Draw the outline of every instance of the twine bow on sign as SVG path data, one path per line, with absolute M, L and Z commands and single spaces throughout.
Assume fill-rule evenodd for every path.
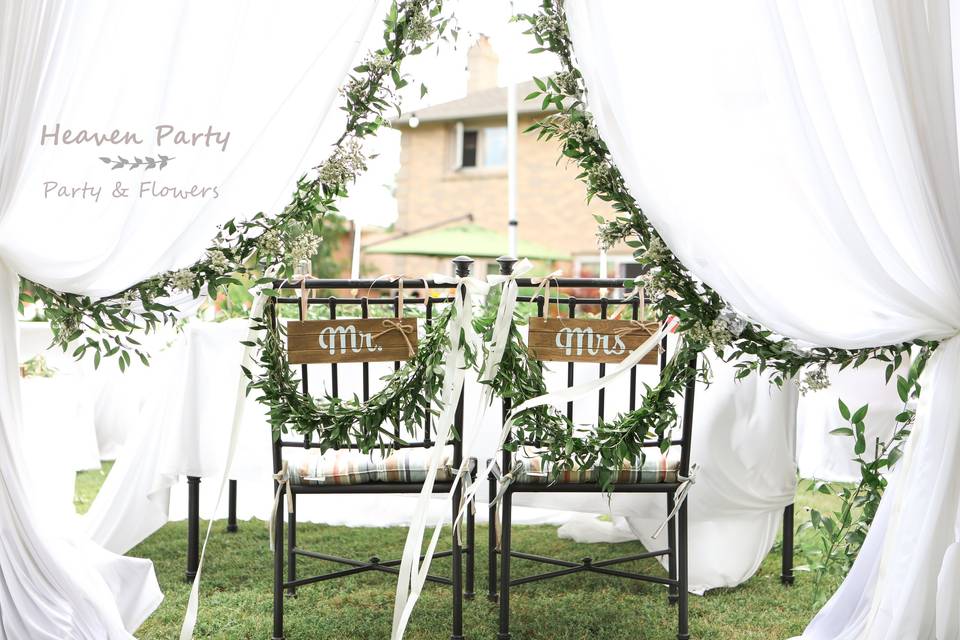
M 384 319 L 382 322 L 386 328 L 372 336 L 373 341 L 374 340 L 392 331 L 398 331 L 406 343 L 409 357 L 413 357 L 415 353 L 415 349 L 408 335 L 415 331 L 414 327 L 402 323 L 400 319 Z
M 628 325 L 614 330 L 612 334 L 619 338 L 623 338 L 635 334 L 639 334 L 643 336 L 647 336 L 651 335 L 655 332 L 649 328 L 651 325 L 655 327 L 656 323 L 647 323 L 637 320 L 630 320 Z M 659 344 L 658 349 L 662 350 Z
M 288 460 L 283 460 L 281 470 L 273 476 L 278 486 L 274 498 L 269 526 L 270 546 L 272 552 L 275 548 L 275 531 L 277 512 L 280 501 L 284 493 L 286 494 L 287 504 L 287 513 L 293 513 L 293 498 L 292 489 L 289 480 Z

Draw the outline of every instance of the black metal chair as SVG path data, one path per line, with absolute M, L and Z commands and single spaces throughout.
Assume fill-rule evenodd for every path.
M 502 492 L 500 503 L 502 521 L 499 551 L 494 526 L 497 508 L 490 499 L 489 598 L 492 602 L 499 599 L 500 611 L 498 640 L 510 639 L 510 590 L 514 586 L 585 571 L 661 584 L 668 587 L 668 602 L 678 604 L 678 639 L 688 639 L 688 601 L 687 504 L 683 502 L 674 518 L 667 524 L 667 548 L 623 557 L 598 561 L 588 558 L 575 562 L 516 551 L 512 549 L 511 530 L 512 496 L 521 492 L 551 492 L 572 493 L 603 492 L 599 481 L 584 480 L 590 470 L 580 470 L 578 481 L 557 480 L 551 483 L 544 477 L 527 476 L 527 466 L 517 475 L 513 465 L 524 464 L 523 453 L 511 454 L 505 451 L 489 479 L 491 496 L 496 495 L 501 478 L 510 473 L 513 480 Z M 695 386 L 692 382 L 686 386 L 679 437 L 669 434 L 671 449 L 679 449 L 679 459 L 653 481 L 642 472 L 636 474 L 636 481 L 617 481 L 616 493 L 662 493 L 666 495 L 664 516 L 674 511 L 676 493 L 681 487 L 681 479 L 689 476 L 690 450 Z M 607 318 L 609 309 L 624 303 L 624 299 L 600 296 L 559 298 L 557 306 L 566 307 L 568 318 L 576 318 L 578 308 L 598 309 L 600 318 Z M 587 289 L 622 289 L 623 280 L 559 278 L 550 282 L 559 290 L 574 293 Z M 660 556 L 668 556 L 669 575 L 665 577 L 649 575 L 613 568 L 620 564 Z M 557 569 L 534 575 L 511 579 L 511 560 L 515 558 L 550 565 Z M 545 306 L 556 304 L 540 295 L 534 298 L 520 295 L 517 301 L 536 303 L 538 317 L 544 317 Z M 637 371 L 635 366 L 630 373 L 629 409 L 635 409 L 637 392 Z M 510 274 L 515 260 L 502 257 L 499 261 L 501 273 Z M 665 337 L 660 346 L 659 363 L 661 373 L 667 361 Z M 644 443 L 658 456 L 663 436 Z M 567 361 L 567 387 L 574 384 L 574 361 Z M 597 391 L 599 418 L 604 419 L 604 389 Z M 518 449 L 541 446 L 539 442 L 516 442 Z M 634 298 L 630 302 L 636 319 L 640 306 L 640 299 Z M 519 287 L 535 286 L 531 279 L 517 278 Z M 510 413 L 510 399 L 503 399 L 503 419 Z M 567 417 L 573 420 L 573 402 L 567 404 Z M 598 368 L 601 377 L 605 372 L 605 365 L 601 363 Z M 498 554 L 499 558 L 499 595 L 497 591 Z
M 297 543 L 296 505 L 301 496 L 316 494 L 416 494 L 422 490 L 422 481 L 410 481 L 406 478 L 380 476 L 377 480 L 346 484 L 315 482 L 316 478 L 305 478 L 291 469 L 287 476 L 292 505 L 288 511 L 284 498 L 279 499 L 274 516 L 274 613 L 273 640 L 284 639 L 284 594 L 295 596 L 298 588 L 310 584 L 371 571 L 377 571 L 395 575 L 399 573 L 400 560 L 381 560 L 377 555 L 363 561 L 301 549 Z M 308 297 L 308 305 L 324 305 L 329 311 L 329 317 L 334 320 L 344 307 L 368 319 L 370 309 L 378 305 L 390 305 L 395 317 L 400 317 L 401 303 L 406 308 L 413 306 L 421 308 L 427 325 L 431 323 L 437 305 L 451 304 L 455 297 L 421 297 L 400 299 L 400 293 L 381 297 L 368 297 L 372 290 L 412 291 L 424 287 L 449 289 L 451 285 L 419 280 L 404 280 L 402 287 L 387 280 L 346 280 L 310 279 L 304 284 L 307 290 L 335 291 L 350 290 L 359 291 L 362 297 Z M 456 535 L 451 550 L 435 553 L 434 558 L 452 557 L 452 577 L 429 575 L 427 581 L 451 586 L 453 597 L 452 640 L 463 639 L 463 598 L 472 598 L 474 594 L 474 518 L 472 510 L 467 510 L 466 544 L 464 549 Z M 443 479 L 439 476 L 433 488 L 435 494 L 446 494 L 452 489 L 454 473 L 462 463 L 463 397 L 462 391 L 455 415 L 455 436 L 438 446 L 452 447 L 451 470 Z M 393 446 L 396 455 L 418 451 L 425 452 L 438 444 L 432 438 L 429 414 L 416 441 L 396 428 L 394 435 L 405 440 L 403 444 Z M 345 565 L 345 569 L 307 577 L 298 577 L 298 557 L 310 558 Z M 309 440 L 289 440 L 282 437 L 274 441 L 272 449 L 274 473 L 282 473 L 286 449 L 311 449 Z M 276 324 L 280 305 L 298 305 L 300 319 L 305 320 L 300 298 L 292 296 L 269 299 L 266 312 L 269 322 Z M 473 260 L 462 256 L 453 260 L 457 275 L 468 276 Z M 363 362 L 362 367 L 363 400 L 370 398 L 370 380 L 369 363 Z M 330 365 L 331 396 L 339 396 L 338 363 Z M 461 503 L 462 482 L 452 496 L 452 513 L 455 518 Z M 279 290 L 300 288 L 300 280 L 274 282 L 274 288 Z M 308 365 L 300 365 L 302 392 L 309 393 Z M 284 513 L 290 518 L 284 550 Z M 475 478 L 477 464 L 472 459 L 467 471 Z M 466 555 L 466 588 L 464 592 L 463 555 Z M 394 369 L 400 368 L 400 361 L 395 361 Z M 274 492 L 280 485 L 274 480 Z

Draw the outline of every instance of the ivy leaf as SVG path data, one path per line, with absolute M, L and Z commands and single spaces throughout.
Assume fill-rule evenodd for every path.
M 910 383 L 906 378 L 902 376 L 898 376 L 897 383 L 897 388 L 900 399 L 904 403 L 908 402 L 909 396 Z
M 847 406 L 843 401 L 843 400 L 838 398 L 839 411 L 844 420 L 849 421 L 851 416 L 850 410 Z
M 866 444 L 865 439 L 862 433 L 858 433 L 856 439 L 854 450 L 856 455 L 861 455 L 865 452 L 866 448 Z
M 850 419 L 851 422 L 857 423 L 863 421 L 867 414 L 869 405 L 865 404 L 856 411 Z

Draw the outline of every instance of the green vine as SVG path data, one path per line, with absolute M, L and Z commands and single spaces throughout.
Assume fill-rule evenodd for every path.
M 364 452 L 404 444 L 403 433 L 412 434 L 436 413 L 444 381 L 444 362 L 452 348 L 448 335 L 449 324 L 454 317 L 456 305 L 451 303 L 429 323 L 413 357 L 384 379 L 385 387 L 365 401 L 355 397 L 346 399 L 328 395 L 318 399 L 299 390 L 300 379 L 288 362 L 282 323 L 275 322 L 276 305 L 268 306 L 263 322 L 254 328 L 263 331 L 263 338 L 246 345 L 258 348 L 261 374 L 255 377 L 249 369 L 244 368 L 245 375 L 251 380 L 250 388 L 260 391 L 258 401 L 267 406 L 275 438 L 292 431 L 305 437 L 322 451 L 352 445 Z M 465 367 L 475 368 L 476 355 L 462 336 L 459 341 L 464 345 Z
M 56 341 L 65 351 L 73 345 L 76 358 L 92 353 L 97 366 L 104 357 L 117 357 L 121 371 L 132 364 L 131 352 L 147 365 L 149 356 L 131 334 L 137 331 L 154 332 L 160 325 L 175 322 L 177 310 L 169 301 L 173 295 L 189 293 L 195 299 L 205 292 L 215 299 L 218 290 L 241 284 L 240 275 L 263 285 L 267 281 L 260 277 L 270 266 L 283 265 L 288 276 L 298 263 L 314 255 L 322 240 L 313 230 L 328 212 L 336 212 L 336 199 L 346 196 L 348 187 L 367 166 L 361 142 L 388 123 L 384 115 L 390 109 L 400 112 L 397 91 L 410 83 L 400 72 L 402 61 L 433 46 L 439 39 L 456 36 L 456 28 L 443 11 L 444 0 L 394 0 L 384 21 L 383 46 L 369 52 L 341 89 L 348 120 L 329 157 L 299 179 L 290 203 L 278 214 L 259 212 L 243 220 L 232 219 L 223 224 L 203 258 L 189 267 L 151 277 L 117 293 L 99 298 L 59 291 L 25 279 L 21 292 L 22 302 L 42 301 Z

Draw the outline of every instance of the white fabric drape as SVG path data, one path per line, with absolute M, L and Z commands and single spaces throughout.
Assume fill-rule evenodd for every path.
M 692 452 L 699 469 L 696 482 L 689 492 L 690 591 L 701 594 L 709 589 L 739 585 L 753 576 L 770 551 L 781 525 L 783 508 L 793 501 L 797 483 L 794 468 L 794 433 L 798 391 L 793 385 L 780 389 L 770 386 L 768 376 L 752 375 L 737 383 L 731 365 L 710 357 L 714 381 L 709 385 L 698 384 L 694 414 Z M 664 495 L 619 494 L 616 490 L 611 497 L 586 494 L 515 494 L 514 503 L 613 516 L 617 525 L 576 517 L 560 529 L 560 535 L 584 542 L 611 542 L 638 538 L 650 549 L 663 549 L 665 533 L 655 540 L 651 538 L 668 514 Z M 604 403 L 609 416 L 628 410 L 629 390 L 627 384 L 609 386 Z M 639 367 L 638 383 L 655 384 L 658 374 L 656 366 Z M 596 416 L 596 403 L 586 399 L 579 408 L 586 416 Z M 555 371 L 551 388 L 562 387 L 565 383 Z
M 631 191 L 673 251 L 696 274 L 745 314 L 784 335 L 822 345 L 842 347 L 874 346 L 918 338 L 946 339 L 927 367 L 913 437 L 885 497 L 881 513 L 849 578 L 804 633 L 807 639 L 960 638 L 956 613 L 958 517 L 960 502 L 960 417 L 955 394 L 960 372 L 960 259 L 960 181 L 958 171 L 955 90 L 949 1 L 901 2 L 896 0 L 815 2 L 761 0 L 657 2 L 568 0 L 567 7 L 576 54 L 584 71 L 592 112 Z
M 230 217 L 277 211 L 287 201 L 296 179 L 313 161 L 324 157 L 343 117 L 333 107 L 337 89 L 354 60 L 364 33 L 380 6 L 379 0 L 347 3 L 192 2 L 8 0 L 0 9 L 0 381 L 0 638 L 127 638 L 161 599 L 150 562 L 113 556 L 81 537 L 68 537 L 60 516 L 33 498 L 32 463 L 23 459 L 15 312 L 19 274 L 53 287 L 89 295 L 111 294 L 153 274 L 192 263 L 210 243 L 216 227 Z M 41 144 L 42 125 L 57 126 L 106 134 L 115 129 L 137 133 L 144 144 Z M 173 145 L 155 140 L 158 124 L 195 133 L 210 129 L 231 135 L 226 145 Z M 164 169 L 112 169 L 98 158 L 156 156 L 161 153 L 172 158 Z M 217 194 L 183 199 L 157 196 L 143 182 L 185 190 L 217 187 Z M 51 181 L 76 191 L 74 197 L 44 196 Z M 131 189 L 127 198 L 112 195 L 117 182 Z M 82 187 L 102 187 L 97 198 Z

